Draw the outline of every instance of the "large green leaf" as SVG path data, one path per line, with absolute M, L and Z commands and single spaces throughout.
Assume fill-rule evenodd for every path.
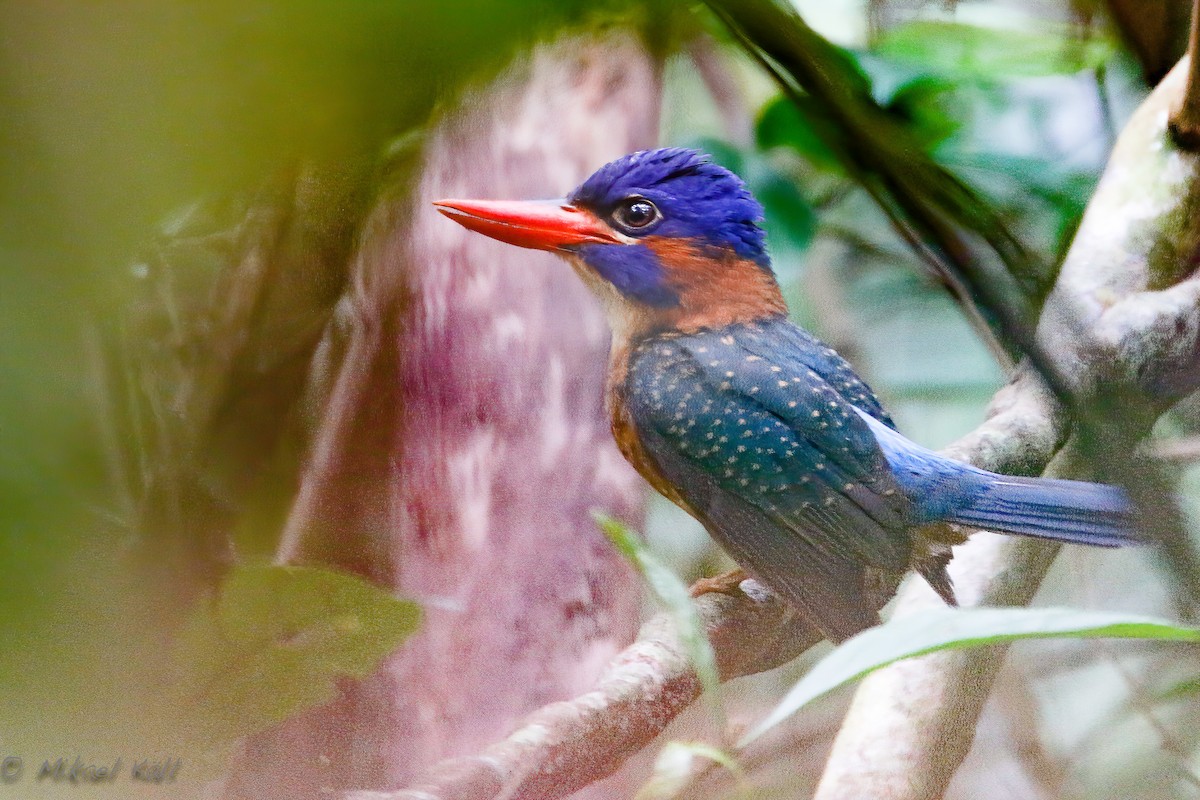
M 932 148 L 953 136 L 964 125 L 957 115 L 958 109 L 953 96 L 954 84 L 933 76 L 922 75 L 905 82 L 897 87 L 885 104 L 885 109 L 905 127 L 923 147 Z
M 813 700 L 840 686 L 858 680 L 872 672 L 900 660 L 940 651 L 979 647 L 1030 638 L 1123 638 L 1195 643 L 1200 641 L 1200 629 L 1182 626 L 1170 621 L 1133 615 L 1058 608 L 1033 609 L 1019 608 L 982 608 L 966 610 L 942 609 L 902 618 L 863 632 L 839 646 L 800 680 L 768 716 L 739 742 L 739 747 L 744 747 Z
M 236 567 L 225 581 L 216 597 L 202 603 L 194 612 L 178 642 L 177 656 L 183 676 L 180 687 L 190 711 L 192 733 L 202 741 L 221 742 L 251 733 L 333 698 L 337 678 L 364 678 L 372 672 L 381 661 L 417 629 L 421 615 L 416 603 L 395 598 L 384 590 L 356 576 L 313 567 L 254 565 Z
M 806 250 L 814 238 L 817 227 L 816 211 L 806 197 L 797 189 L 796 184 L 777 172 L 769 169 L 756 176 L 751 183 L 756 196 L 762 204 L 767 218 L 766 227 L 770 241 L 776 246 L 785 245 L 798 251 Z
M 766 150 L 776 147 L 787 147 L 805 158 L 815 167 L 844 173 L 841 161 L 814 126 L 808 114 L 818 111 L 805 102 L 795 103 L 784 96 L 779 96 L 765 104 L 758 116 L 755 132 L 757 146 Z

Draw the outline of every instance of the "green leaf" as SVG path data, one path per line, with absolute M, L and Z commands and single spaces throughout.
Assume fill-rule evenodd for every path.
M 919 20 L 891 29 L 880 38 L 873 50 L 877 55 L 919 63 L 923 68 L 944 73 L 990 80 L 1009 77 L 1030 77 L 1074 73 L 1101 66 L 1115 55 L 1118 46 L 1112 40 L 1093 36 L 1085 39 L 1072 35 L 1068 28 L 1043 27 L 1039 30 L 994 28 L 944 21 Z
M 962 121 L 950 113 L 949 109 L 956 109 L 958 104 L 947 101 L 955 87 L 948 81 L 930 76 L 921 76 L 903 84 L 896 89 L 883 108 L 909 130 L 917 141 L 926 148 L 932 148 L 951 137 L 962 128 Z
M 724 750 L 699 742 L 670 741 L 662 748 L 656 760 L 652 774 L 635 796 L 635 800 L 667 800 L 680 794 L 688 787 L 696 773 L 696 758 L 702 758 L 714 762 L 727 770 L 740 780 L 744 778 L 744 772 L 733 756 Z
M 202 741 L 219 742 L 236 738 L 275 724 L 300 711 L 332 699 L 337 678 L 365 678 L 418 627 L 421 614 L 416 603 L 399 599 L 357 576 L 312 567 L 251 565 L 236 567 L 225 580 L 217 596 L 199 604 L 177 642 L 176 656 L 182 673 L 181 688 L 192 719 L 193 734 Z
M 979 647 L 1029 638 L 1126 638 L 1196 643 L 1200 641 L 1200 629 L 1181 626 L 1165 620 L 1132 615 L 1058 608 L 1033 609 L 1017 608 L 982 608 L 965 610 L 948 609 L 931 611 L 891 621 L 884 625 L 864 631 L 841 645 L 820 662 L 794 686 L 771 713 L 738 743 L 739 748 L 749 744 L 808 703 L 842 685 L 856 681 L 876 670 L 901 660 L 940 651 Z
M 766 150 L 777 147 L 787 147 L 806 159 L 815 167 L 840 173 L 844 172 L 840 158 L 828 145 L 810 117 L 807 103 L 796 104 L 784 96 L 779 96 L 767 103 L 759 114 L 755 130 L 756 143 L 759 148 Z
M 797 250 L 805 250 L 811 243 L 817 228 L 817 215 L 809 201 L 796 187 L 794 183 L 773 170 L 768 170 L 751 182 L 751 189 L 764 207 L 769 240 L 774 244 L 784 243 Z
M 724 717 L 719 701 L 719 677 L 715 655 L 686 585 L 667 567 L 656 559 L 639 536 L 622 523 L 601 513 L 593 512 L 593 517 L 604 533 L 617 548 L 638 570 L 658 600 L 672 618 L 684 647 L 705 691 L 705 696 L 718 729 L 723 732 L 725 728 Z

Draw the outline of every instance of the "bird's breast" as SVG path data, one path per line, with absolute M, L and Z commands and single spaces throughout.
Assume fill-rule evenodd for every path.
M 651 486 L 661 494 L 690 513 L 695 514 L 686 501 L 663 475 L 659 467 L 643 445 L 636 421 L 628 403 L 628 378 L 632 348 L 629 343 L 615 340 L 610 361 L 606 397 L 610 418 L 611 430 L 619 450 L 626 459 Z

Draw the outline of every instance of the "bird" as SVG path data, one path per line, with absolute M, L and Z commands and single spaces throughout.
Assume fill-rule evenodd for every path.
M 619 451 L 655 489 L 697 519 L 740 568 L 708 588 L 730 588 L 748 574 L 770 588 L 835 643 L 880 623 L 879 611 L 905 574 L 915 569 L 948 604 L 956 604 L 947 568 L 954 546 L 979 529 L 1110 548 L 1136 541 L 1131 502 L 1121 488 L 1088 482 L 1000 475 L 946 457 L 904 438 L 872 390 L 836 351 L 792 322 L 766 247 L 762 207 L 739 177 L 694 149 L 671 147 L 632 152 L 601 167 L 564 199 L 532 201 L 447 199 L 434 202 L 438 211 L 466 228 L 505 243 L 558 253 L 600 300 L 613 332 L 605 398 Z

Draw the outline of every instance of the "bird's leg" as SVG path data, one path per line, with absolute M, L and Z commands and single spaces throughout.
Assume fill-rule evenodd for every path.
M 690 595 L 694 598 L 710 593 L 715 593 L 731 595 L 740 592 L 739 585 L 750 577 L 743 569 L 737 568 L 719 575 L 698 580 L 690 587 Z

